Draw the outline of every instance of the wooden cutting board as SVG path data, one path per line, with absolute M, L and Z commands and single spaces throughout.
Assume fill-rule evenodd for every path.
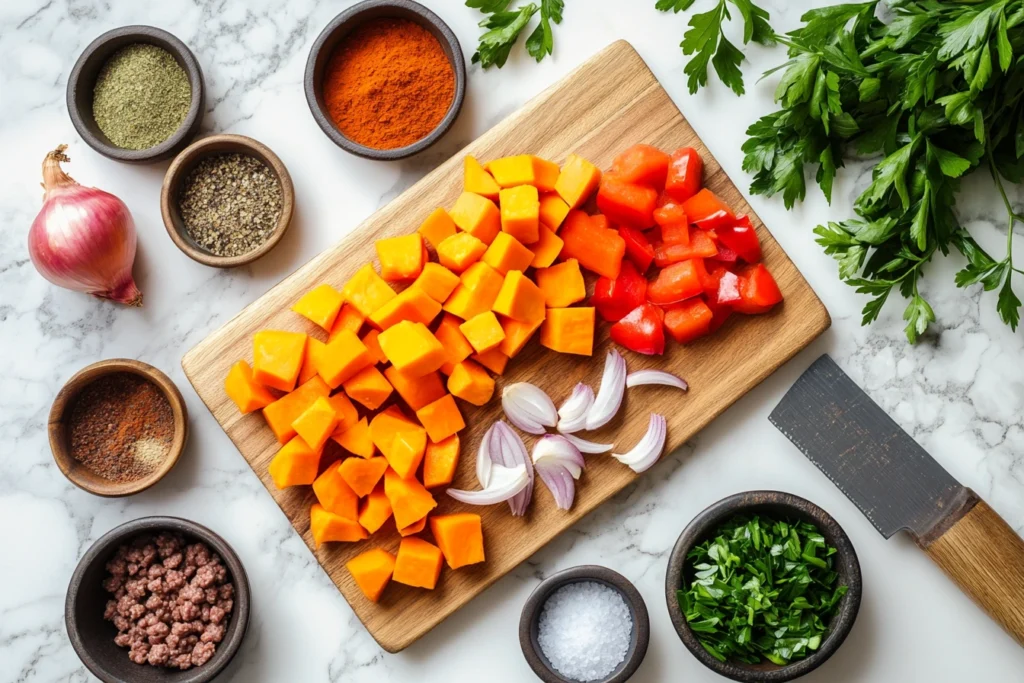
M 465 148 L 367 220 L 343 240 L 306 264 L 186 354 L 181 365 L 197 392 L 272 495 L 377 642 L 390 653 L 402 650 L 634 479 L 633 472 L 608 456 L 592 455 L 579 482 L 575 504 L 569 513 L 555 509 L 550 492 L 538 482 L 531 508 L 524 518 L 513 518 L 505 504 L 473 510 L 482 514 L 487 562 L 453 571 L 445 568 L 438 586 L 433 592 L 392 582 L 377 605 L 364 598 L 344 566 L 348 559 L 372 546 L 396 551 L 400 539 L 391 522 L 367 541 L 354 544 L 331 543 L 316 551 L 309 531 L 309 509 L 314 499 L 309 486 L 277 491 L 266 469 L 279 446 L 259 414 L 241 415 L 225 394 L 222 383 L 233 361 L 252 358 L 251 336 L 260 329 L 284 329 L 310 332 L 311 324 L 289 310 L 290 305 L 311 288 L 326 281 L 339 289 L 362 264 L 375 260 L 374 240 L 412 232 L 436 206 L 451 206 L 461 191 L 463 158 L 468 153 L 484 161 L 512 154 L 532 153 L 560 162 L 575 151 L 605 169 L 619 151 L 634 143 L 648 143 L 668 151 L 683 146 L 697 147 L 705 161 L 705 184 L 739 212 L 750 214 L 762 242 L 765 260 L 785 296 L 784 304 L 765 316 L 734 316 L 718 333 L 683 348 L 669 340 L 666 356 L 650 358 L 626 352 L 629 368 L 656 367 L 676 372 L 690 381 L 688 394 L 656 386 L 630 389 L 619 416 L 592 438 L 617 443 L 619 453 L 630 449 L 644 433 L 652 410 L 668 417 L 668 450 L 677 448 L 831 325 L 826 309 L 720 167 L 633 48 L 621 40 L 614 43 Z M 608 344 L 608 324 L 599 323 L 593 359 L 564 355 L 544 349 L 534 339 L 510 364 L 497 387 L 523 380 L 540 385 L 559 404 L 580 380 L 597 389 Z M 462 454 L 454 486 L 476 490 L 474 461 L 479 439 L 501 413 L 497 397 L 481 409 L 459 402 L 468 426 L 462 433 Z M 467 509 L 436 490 L 439 514 Z

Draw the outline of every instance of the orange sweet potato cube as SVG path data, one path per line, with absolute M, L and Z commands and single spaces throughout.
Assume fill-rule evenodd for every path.
M 537 242 L 530 246 L 533 256 L 533 260 L 530 264 L 535 268 L 545 268 L 553 264 L 561 252 L 565 242 L 553 232 L 553 230 L 543 225 L 539 226 L 539 237 Z
M 586 287 L 579 263 L 576 259 L 571 258 L 565 261 L 546 268 L 537 269 L 535 273 L 535 281 L 544 296 L 546 306 L 550 308 L 565 308 L 586 298 Z
M 384 482 L 382 479 L 366 498 L 361 501 L 358 519 L 359 523 L 371 534 L 379 530 L 392 515 L 391 504 L 384 490 Z
M 329 341 L 318 364 L 319 374 L 331 388 L 336 388 L 348 379 L 363 369 L 373 364 L 374 360 L 367 348 L 357 336 L 351 330 L 342 330 L 333 340 Z
M 316 375 L 293 391 L 279 398 L 264 408 L 262 413 L 268 425 L 280 444 L 285 444 L 297 434 L 291 424 L 319 397 L 329 395 L 330 389 L 320 376 Z
M 369 424 L 369 434 L 375 446 L 390 460 L 396 434 L 403 432 L 424 432 L 423 428 L 405 415 L 395 404 L 375 415 Z
M 473 264 L 461 275 L 460 282 L 443 306 L 443 310 L 463 319 L 467 320 L 481 313 L 491 310 L 493 304 L 501 289 L 503 282 L 502 276 L 490 266 L 483 262 Z
M 315 451 L 321 451 L 327 440 L 333 432 L 339 421 L 338 415 L 327 398 L 319 396 L 302 414 L 293 421 L 292 427 L 301 438 Z
M 311 337 L 307 337 L 305 354 L 302 367 L 301 367 L 297 383 L 299 386 L 318 374 L 319 370 L 318 364 L 323 355 L 326 348 L 326 344 L 318 339 Z
M 425 262 L 425 255 L 423 237 L 418 232 L 412 234 L 378 240 L 374 243 L 381 265 L 381 277 L 387 282 L 396 282 L 413 280 L 419 276 Z
M 501 232 L 495 238 L 482 257 L 482 261 L 496 270 L 499 274 L 504 275 L 511 270 L 525 271 L 532 263 L 534 256 L 533 252 L 507 232 Z
M 384 403 L 391 394 L 393 390 L 392 386 L 385 377 L 375 366 L 371 365 L 357 373 L 342 384 L 342 388 L 347 396 L 370 410 L 376 410 Z
M 451 394 L 474 405 L 483 406 L 491 400 L 495 387 L 495 381 L 480 365 L 468 359 L 455 365 L 448 379 L 447 388 Z
M 370 458 L 374 456 L 375 446 L 370 435 L 368 420 L 364 417 L 347 429 L 343 431 L 336 430 L 331 438 L 347 451 L 363 458 Z
M 342 475 L 341 465 L 346 461 L 338 461 L 326 468 L 314 481 L 312 487 L 318 502 L 327 510 L 353 521 L 358 521 L 358 508 L 360 495 L 351 486 Z M 349 460 L 368 462 L 360 458 Z
M 412 377 L 392 366 L 385 369 L 385 376 L 400 396 L 410 407 L 414 411 L 419 409 L 443 396 L 445 392 L 444 386 L 437 371 L 428 373 L 419 377 Z
M 252 369 L 253 379 L 260 384 L 288 392 L 294 389 L 304 359 L 307 334 L 301 333 L 272 330 L 256 332 L 253 339 L 254 357 Z
M 488 351 L 482 354 L 473 354 L 470 358 L 474 361 L 485 367 L 492 372 L 498 375 L 502 375 L 507 365 L 509 358 L 499 348 Z
M 446 515 L 435 515 L 430 520 L 431 531 L 450 568 L 455 569 L 460 567 L 485 561 L 481 517 L 477 514 L 467 513 Z
M 343 330 L 349 330 L 358 335 L 366 319 L 364 315 L 351 304 L 345 303 L 342 307 L 330 331 L 328 341 L 332 340 Z
M 305 317 L 318 325 L 326 331 L 330 330 L 343 304 L 343 295 L 328 284 L 322 284 L 303 295 L 293 306 L 291 310 Z
M 414 477 L 424 456 L 427 440 L 426 432 L 422 429 L 399 431 L 395 433 L 391 447 L 385 456 L 391 468 L 400 476 L 404 478 Z
M 500 195 L 500 204 L 501 226 L 502 231 L 514 237 L 523 245 L 534 244 L 539 238 L 539 196 L 536 188 L 530 185 L 521 185 L 515 187 L 502 189 Z
M 445 364 L 439 370 L 449 376 L 455 364 L 468 358 L 473 352 L 472 346 L 459 328 L 461 321 L 455 316 L 449 313 L 445 313 L 434 335 L 445 349 L 447 357 Z M 442 394 L 439 394 L 431 400 L 436 400 Z
M 459 276 L 455 273 L 439 263 L 430 262 L 425 264 L 422 273 L 412 286 L 420 289 L 437 302 L 443 303 L 460 282 Z
M 401 529 L 420 520 L 438 505 L 430 493 L 415 477 L 402 478 L 394 470 L 390 469 L 385 472 L 384 479 L 384 489 L 391 506 L 397 528 Z
M 397 529 L 401 537 L 411 536 L 418 533 L 422 532 L 426 526 L 427 520 L 427 516 L 424 516 L 423 518 L 404 527 Z
M 406 320 L 417 322 L 429 325 L 441 311 L 441 303 L 433 300 L 423 289 L 413 286 L 407 288 L 371 315 L 368 320 L 373 327 L 382 330 L 387 329 L 401 321 Z
M 402 321 L 382 332 L 378 338 L 382 349 L 389 361 L 398 369 L 413 377 L 418 377 L 437 370 L 446 360 L 445 350 L 425 325 L 418 322 Z
M 483 196 L 468 192 L 463 192 L 449 212 L 459 229 L 473 235 L 486 244 L 490 244 L 501 229 L 501 222 L 499 209 L 495 203 Z
M 505 337 L 504 331 L 493 311 L 486 311 L 475 316 L 460 325 L 460 330 L 476 352 L 480 353 L 488 351 L 499 346 Z
M 312 448 L 299 436 L 294 436 L 277 452 L 268 467 L 268 472 L 278 489 L 283 489 L 291 486 L 312 484 L 317 475 L 320 457 L 320 452 Z
M 442 266 L 456 273 L 460 273 L 479 260 L 487 250 L 487 245 L 475 236 L 467 232 L 460 232 L 445 239 L 437 248 L 438 260 Z
M 534 180 L 533 185 L 541 192 L 553 192 L 560 172 L 558 164 L 536 156 L 531 155 L 534 173 Z
M 387 363 L 387 359 L 380 347 L 378 337 L 381 330 L 371 329 L 362 337 L 362 341 L 373 358 L 376 363 Z
M 373 602 L 378 602 L 384 590 L 392 577 L 396 562 L 395 556 L 381 548 L 374 548 L 360 554 L 346 563 L 346 567 L 365 596 Z
M 347 282 L 342 291 L 345 301 L 353 306 L 365 319 L 396 295 L 394 291 L 382 277 L 378 275 L 371 264 L 366 264 Z
M 498 348 L 506 357 L 513 358 L 518 354 L 543 323 L 543 318 L 533 321 L 523 322 L 502 316 L 501 323 L 505 336 Z
M 449 437 L 437 443 L 428 442 L 423 463 L 423 484 L 427 489 L 451 484 L 458 464 L 460 449 L 460 442 L 458 434 Z
M 552 231 L 557 232 L 568 213 L 570 208 L 566 202 L 556 193 L 549 193 L 540 196 L 539 203 L 539 218 L 541 225 L 546 227 Z
M 584 158 L 575 154 L 570 154 L 562 168 L 559 176 L 555 184 L 555 190 L 570 208 L 578 208 L 589 198 L 598 187 L 601 177 L 600 170 Z
M 369 495 L 381 480 L 388 466 L 386 458 L 378 456 L 369 459 L 357 458 L 348 458 L 337 463 L 339 475 L 357 496 L 361 498 Z
M 334 433 L 341 433 L 346 431 L 355 426 L 359 419 L 357 410 L 345 393 L 340 391 L 327 398 L 339 419 L 339 421 Z
M 464 191 L 480 195 L 492 200 L 497 200 L 500 188 L 492 176 L 474 157 L 467 155 L 464 159 Z
M 446 238 L 456 233 L 456 225 L 445 209 L 439 207 L 432 212 L 420 226 L 417 231 L 422 237 L 433 249 L 437 250 L 439 244 Z
M 439 442 L 465 428 L 465 422 L 454 399 L 449 393 L 445 396 L 417 411 L 416 414 L 432 442 Z
M 265 387 L 254 380 L 252 376 L 252 371 L 248 363 L 243 360 L 235 363 L 231 368 L 225 380 L 225 391 L 239 409 L 243 415 L 265 407 L 276 400 L 275 396 Z
M 590 356 L 593 351 L 594 325 L 594 307 L 577 307 L 575 308 L 553 308 L 547 310 L 547 316 L 541 328 L 540 343 L 544 346 L 558 352 Z
M 522 185 L 532 185 L 536 178 L 533 156 L 524 154 L 496 159 L 487 163 L 486 168 L 492 175 L 499 186 L 505 188 Z
M 311 506 L 310 519 L 311 532 L 317 549 L 326 542 L 352 542 L 368 538 L 367 532 L 358 522 L 326 510 L 322 505 L 316 503 Z
M 545 300 L 543 294 L 537 285 L 520 271 L 510 271 L 505 277 L 501 289 L 492 306 L 492 310 L 505 316 L 523 322 L 533 322 L 545 318 Z
M 401 540 L 392 577 L 396 582 L 415 587 L 425 588 L 431 590 L 435 587 L 441 571 L 444 559 L 441 550 L 436 546 L 420 538 L 414 537 L 408 537 Z

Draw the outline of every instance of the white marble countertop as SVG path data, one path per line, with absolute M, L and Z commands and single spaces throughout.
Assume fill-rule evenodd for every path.
M 989 501 L 1020 532 L 1024 527 L 1024 369 L 1021 340 L 997 320 L 991 295 L 954 289 L 955 258 L 932 264 L 925 288 L 941 322 L 933 335 L 911 348 L 902 336 L 901 306 L 891 305 L 871 329 L 859 326 L 862 298 L 837 280 L 835 265 L 812 241 L 812 226 L 849 215 L 851 199 L 864 184 L 871 162 L 855 164 L 840 178 L 831 208 L 814 189 L 805 204 L 787 213 L 779 200 L 750 200 L 834 316 L 831 330 L 657 467 L 404 652 L 390 656 L 376 645 L 190 387 L 178 364 L 183 353 L 290 272 L 349 231 L 437 164 L 611 41 L 624 37 L 637 48 L 722 165 L 745 191 L 748 181 L 740 166 L 744 128 L 771 108 L 772 83 L 753 84 L 760 72 L 782 60 L 782 51 L 752 48 L 744 67 L 749 93 L 739 100 L 717 82 L 696 97 L 687 95 L 679 44 L 687 18 L 654 12 L 654 1 L 568 0 L 565 23 L 556 29 L 555 57 L 537 66 L 519 50 L 501 71 L 470 66 L 466 104 L 453 130 L 428 153 L 401 163 L 375 163 L 349 156 L 327 140 L 309 114 L 300 83 L 308 50 L 319 30 L 349 1 L 249 0 L 133 2 L 129 0 L 24 0 L 0 5 L 0 387 L 0 681 L 82 681 L 90 678 L 68 643 L 63 621 L 64 592 L 77 560 L 95 539 L 123 521 L 154 514 L 183 515 L 224 534 L 243 559 L 254 590 L 253 617 L 245 644 L 223 681 L 531 681 L 516 635 L 520 608 L 540 578 L 582 562 L 608 565 L 634 581 L 648 603 L 652 628 L 650 649 L 634 681 L 718 681 L 683 648 L 668 621 L 662 588 L 668 552 L 681 529 L 700 509 L 726 495 L 751 488 L 778 488 L 806 496 L 829 510 L 847 530 L 858 550 L 866 586 L 860 615 L 846 644 L 807 682 L 1021 680 L 1024 652 L 968 601 L 906 537 L 884 541 L 857 509 L 767 421 L 767 415 L 803 368 L 827 351 L 954 475 Z M 85 45 L 104 30 L 134 22 L 157 25 L 177 35 L 195 51 L 209 86 L 203 133 L 227 131 L 255 136 L 276 151 L 290 169 L 298 195 L 295 221 L 279 248 L 251 267 L 223 272 L 195 264 L 171 245 L 159 217 L 158 195 L 166 163 L 136 168 L 100 157 L 77 137 L 64 108 L 64 89 L 71 66 Z M 181 462 L 161 484 L 131 499 L 105 500 L 83 493 L 64 479 L 51 458 L 44 429 L 50 402 L 61 384 L 81 366 L 111 356 L 143 359 L 166 371 L 183 390 L 191 415 L 191 440 Z M 147 297 L 144 310 L 128 310 L 54 287 L 37 275 L 28 260 L 25 235 L 40 205 L 38 167 L 46 151 L 67 141 L 74 178 L 122 196 L 134 214 L 141 240 L 135 275 Z M 961 219 L 985 244 L 998 244 L 1005 224 L 988 181 L 982 173 L 965 184 Z M 476 41 L 478 15 L 459 0 L 426 1 L 454 28 L 469 59 Z M 765 1 L 777 29 L 789 29 L 811 2 Z

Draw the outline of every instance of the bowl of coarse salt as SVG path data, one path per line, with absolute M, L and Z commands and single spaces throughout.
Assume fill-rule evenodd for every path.
M 648 613 L 642 597 L 633 584 L 620 574 L 608 568 L 594 565 L 583 565 L 558 572 L 541 582 L 528 599 L 522 611 L 519 630 L 520 643 L 527 662 L 539 678 L 546 683 L 624 683 L 635 673 L 646 654 L 650 632 Z

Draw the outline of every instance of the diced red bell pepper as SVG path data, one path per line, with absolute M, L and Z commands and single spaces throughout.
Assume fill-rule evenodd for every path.
M 660 305 L 666 305 L 678 303 L 704 292 L 701 276 L 702 264 L 698 265 L 694 260 L 686 260 L 681 262 L 669 265 L 660 271 L 656 279 L 648 284 L 647 291 L 647 299 L 652 303 Z
M 668 154 L 652 146 L 644 144 L 636 144 L 626 149 L 615 158 L 612 165 L 611 172 L 623 181 L 629 183 L 635 183 L 652 187 L 658 190 L 662 189 L 665 185 L 670 159 Z
M 659 307 L 649 303 L 644 303 L 634 309 L 610 328 L 610 336 L 613 341 L 622 346 L 638 353 L 649 355 L 660 355 L 664 353 L 665 342 L 664 327 L 664 313 Z
M 662 243 L 666 245 L 690 245 L 690 229 L 685 223 L 677 223 L 668 225 L 661 226 Z
M 710 258 L 717 255 L 718 249 L 711 236 L 704 231 L 691 229 L 689 235 L 691 243 L 687 245 L 679 244 L 667 244 L 655 245 L 655 262 L 658 267 L 665 267 L 674 263 L 694 258 Z
M 610 174 L 606 174 L 602 177 L 597 197 L 597 206 L 613 223 L 625 225 L 639 229 L 647 229 L 654 225 L 653 213 L 657 205 L 658 192 L 649 186 L 626 182 Z
M 656 223 L 661 226 L 677 224 L 687 225 L 689 223 L 688 218 L 680 203 L 663 195 L 659 200 L 659 204 L 655 210 L 653 216 Z M 665 199 L 664 203 L 661 199 Z
M 613 279 L 618 277 L 625 252 L 625 243 L 617 231 L 601 226 L 597 216 L 591 217 L 581 211 L 575 210 L 569 212 L 562 225 L 559 236 L 564 242 L 560 255 L 562 259 L 576 258 L 582 267 L 599 275 Z
M 738 217 L 734 225 L 716 229 L 716 233 L 721 244 L 733 251 L 746 262 L 751 264 L 759 262 L 762 256 L 761 246 L 755 230 L 748 216 L 743 215 Z
M 644 274 L 650 266 L 654 258 L 654 249 L 644 233 L 633 228 L 624 226 L 619 228 L 619 233 L 625 242 L 626 258 L 633 262 L 640 274 Z
M 704 301 L 712 312 L 713 316 L 709 324 L 708 333 L 713 333 L 719 329 L 727 320 L 731 316 L 734 311 L 733 307 L 728 305 L 718 304 L 714 297 L 709 297 Z
M 733 304 L 733 308 L 739 313 L 756 314 L 767 312 L 776 304 L 782 301 L 783 297 L 774 278 L 762 263 L 746 268 L 739 276 L 740 283 L 739 290 L 741 301 Z
M 736 224 L 736 218 L 730 209 L 712 192 L 705 187 L 684 202 L 682 206 L 691 223 L 705 230 L 712 230 Z
M 678 149 L 671 155 L 665 185 L 665 192 L 679 201 L 685 201 L 696 194 L 701 189 L 703 170 L 703 160 L 695 149 L 687 147 Z
M 610 322 L 616 322 L 625 316 L 636 307 L 645 302 L 647 292 L 648 282 L 636 268 L 631 261 L 627 260 L 622 263 L 622 267 L 618 277 L 614 279 L 601 277 L 596 281 L 594 293 L 590 301 L 602 318 Z
M 665 311 L 664 320 L 664 326 L 671 336 L 680 344 L 684 344 L 708 333 L 710 324 L 713 318 L 713 313 L 710 307 L 700 297 L 696 297 L 674 306 Z
M 713 257 L 709 257 L 718 262 L 726 264 L 735 264 L 739 259 L 739 255 L 722 241 L 718 241 L 716 245 L 719 252 Z M 716 231 L 716 235 L 718 235 L 720 231 Z
M 720 281 L 724 274 L 730 271 L 725 266 L 715 261 L 709 261 L 704 263 L 705 267 L 705 274 L 702 279 L 705 295 L 709 298 L 717 298 Z
M 719 285 L 715 295 L 717 303 L 725 305 L 735 305 L 742 301 L 740 290 L 740 278 L 734 273 L 726 271 L 720 276 Z

